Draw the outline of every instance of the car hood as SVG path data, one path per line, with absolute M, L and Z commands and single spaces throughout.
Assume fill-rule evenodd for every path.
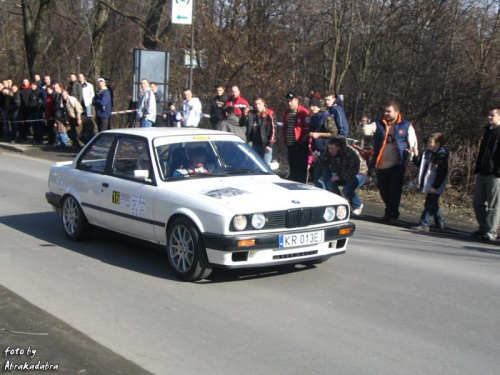
M 257 176 L 253 177 L 207 178 L 181 182 L 183 193 L 191 195 L 199 195 L 201 199 L 208 200 L 215 204 L 220 204 L 242 213 L 264 211 L 271 211 L 289 209 L 293 206 L 300 207 L 306 207 L 323 206 L 337 204 L 347 204 L 345 199 L 325 190 L 309 185 L 282 179 L 276 176 Z

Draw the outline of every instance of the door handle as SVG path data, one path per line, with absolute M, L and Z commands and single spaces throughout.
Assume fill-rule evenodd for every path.
M 107 188 L 109 187 L 109 184 L 107 183 L 102 183 L 102 187 Z

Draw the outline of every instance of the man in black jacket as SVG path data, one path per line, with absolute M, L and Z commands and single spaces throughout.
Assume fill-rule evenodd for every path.
M 475 173 L 476 177 L 473 202 L 477 221 L 479 225 L 478 230 L 472 233 L 473 237 L 486 241 L 491 241 L 496 239 L 500 218 L 500 120 L 500 104 L 490 109 L 488 119 L 489 125 L 485 126 L 481 142 L 475 168 Z
M 33 130 L 33 143 L 43 143 L 44 126 L 43 117 L 43 94 L 41 90 L 40 90 L 36 81 L 31 82 L 31 91 L 29 96 L 27 105 L 28 113 L 28 117 Z
M 220 130 L 221 123 L 224 119 L 224 115 L 223 111 L 226 101 L 227 103 L 228 97 L 224 92 L 224 88 L 220 85 L 216 85 L 215 89 L 216 91 L 216 95 L 211 101 L 211 105 L 210 120 L 212 127 L 212 129 L 216 130 Z

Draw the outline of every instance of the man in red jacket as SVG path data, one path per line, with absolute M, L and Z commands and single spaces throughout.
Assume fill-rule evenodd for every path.
M 307 173 L 309 146 L 309 129 L 310 115 L 309 110 L 299 104 L 299 98 L 294 92 L 289 92 L 286 96 L 288 103 L 288 108 L 285 113 L 283 124 L 284 139 L 287 146 L 290 172 L 288 179 L 299 182 L 306 183 L 307 179 Z
M 225 107 L 233 107 L 235 111 L 235 115 L 239 117 L 246 114 L 245 113 L 250 107 L 250 106 L 247 100 L 242 97 L 240 93 L 239 87 L 235 85 L 234 84 L 231 88 L 231 95 L 228 100 L 225 104 Z

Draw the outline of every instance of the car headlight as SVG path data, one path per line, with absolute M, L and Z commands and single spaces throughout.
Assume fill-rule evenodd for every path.
M 337 217 L 339 220 L 343 220 L 347 218 L 348 212 L 347 206 L 341 205 L 337 207 Z
M 259 214 L 261 213 L 252 215 L 252 221 L 251 219 L 252 226 L 256 229 L 262 229 L 266 223 L 266 218 L 264 214 Z
M 240 231 L 245 229 L 247 225 L 247 220 L 246 216 L 242 215 L 238 215 L 233 218 L 233 224 L 235 228 L 235 229 Z
M 330 222 L 334 220 L 335 216 L 335 208 L 331 206 L 327 206 L 329 207 L 326 207 L 324 212 L 323 217 L 326 222 Z

